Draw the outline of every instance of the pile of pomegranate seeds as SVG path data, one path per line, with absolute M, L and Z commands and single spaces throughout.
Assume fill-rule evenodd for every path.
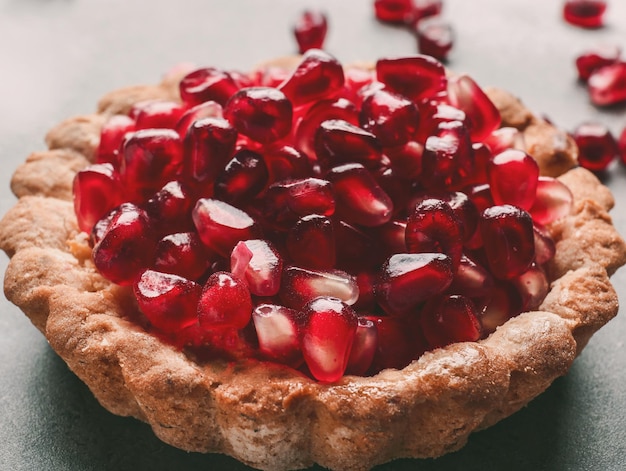
M 565 0 L 563 8 L 563 18 L 569 23 L 573 25 L 585 28 L 598 28 L 603 26 L 604 22 L 604 16 L 607 6 L 606 0 Z
M 498 111 L 478 85 L 468 76 L 447 77 L 443 66 L 430 56 L 379 59 L 374 70 L 344 69 L 337 59 L 319 49 L 310 49 L 293 71 L 262 70 L 246 75 L 210 67 L 193 71 L 180 81 L 181 102 L 138 103 L 127 116 L 114 116 L 104 125 L 96 163 L 78 173 L 74 185 L 75 209 L 80 229 L 90 234 L 94 263 L 102 275 L 117 284 L 132 287 L 139 307 L 154 332 L 180 347 L 205 357 L 252 357 L 295 367 L 321 382 L 336 382 L 345 374 L 372 375 L 384 368 L 402 368 L 426 351 L 455 342 L 480 340 L 513 315 L 539 307 L 549 287 L 542 266 L 554 256 L 555 245 L 544 227 L 569 213 L 573 196 L 557 179 L 539 176 L 537 164 L 523 149 L 523 138 L 515 128 L 501 128 Z

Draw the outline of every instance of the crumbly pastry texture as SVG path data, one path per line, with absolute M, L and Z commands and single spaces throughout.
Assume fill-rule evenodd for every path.
M 145 330 L 133 317 L 135 309 L 131 291 L 104 280 L 94 268 L 86 235 L 78 230 L 72 203 L 72 180 L 77 171 L 93 160 L 102 124 L 114 113 L 126 113 L 135 102 L 155 98 L 176 99 L 175 78 L 170 77 L 159 85 L 130 87 L 110 93 L 101 99 L 94 114 L 67 119 L 46 135 L 47 150 L 32 154 L 15 172 L 10 186 L 19 200 L 0 222 L 0 246 L 11 258 L 4 279 L 6 297 L 21 308 L 77 376 L 86 383 L 100 403 L 111 412 L 148 422 L 160 439 L 183 450 L 226 453 L 255 468 L 277 471 L 304 468 L 316 463 L 334 470 L 363 470 L 400 457 L 436 457 L 463 447 L 471 432 L 489 426 L 514 413 L 547 388 L 555 378 L 564 375 L 594 332 L 616 315 L 619 301 L 608 277 L 626 261 L 626 245 L 613 226 L 608 212 L 615 202 L 609 190 L 591 173 L 576 166 L 577 150 L 570 138 L 525 108 L 519 100 L 503 90 L 487 90 L 503 117 L 503 124 L 523 130 L 527 150 L 538 160 L 543 175 L 558 176 L 573 192 L 575 201 L 572 213 L 549 228 L 557 243 L 557 254 L 547 267 L 552 288 L 538 311 L 524 313 L 506 322 L 487 338 L 476 343 L 459 343 L 427 353 L 402 370 L 386 370 L 372 377 L 347 376 L 335 384 L 320 384 L 286 367 L 254 360 L 197 362 Z

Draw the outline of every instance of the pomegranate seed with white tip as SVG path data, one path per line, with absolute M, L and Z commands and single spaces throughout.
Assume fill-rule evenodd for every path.
M 588 90 L 592 103 L 599 106 L 608 106 L 626 102 L 626 62 L 618 62 L 598 69 L 591 74 L 588 80 Z
M 246 282 L 251 294 L 259 296 L 272 296 L 278 293 L 281 279 L 283 262 L 282 258 L 278 252 L 268 240 L 253 239 L 238 242 L 231 254 L 231 270 L 233 274 Z
M 303 361 L 300 348 L 299 333 L 297 322 L 298 311 L 283 306 L 271 304 L 261 304 L 252 310 L 252 318 L 256 332 L 259 344 L 259 349 L 263 355 L 275 361 L 289 365 L 293 367 L 298 367 Z
M 293 266 L 284 268 L 279 295 L 285 305 L 294 309 L 301 309 L 308 302 L 320 296 L 330 296 L 338 299 L 347 304 L 352 305 L 357 301 L 359 294 L 356 279 L 346 272 L 334 269 L 328 270 L 316 270 Z
M 621 56 L 621 48 L 615 44 L 601 44 L 589 49 L 578 55 L 575 62 L 577 69 L 579 79 L 584 82 L 588 80 L 592 73 L 601 68 L 618 62 Z

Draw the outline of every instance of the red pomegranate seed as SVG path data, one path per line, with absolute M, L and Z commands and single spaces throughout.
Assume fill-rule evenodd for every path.
M 362 271 L 356 274 L 356 279 L 359 292 L 359 296 L 357 301 L 352 307 L 359 312 L 376 310 L 376 302 L 375 298 L 374 287 L 378 279 L 378 273 L 372 270 L 370 271 Z
M 500 279 L 510 279 L 520 275 L 528 269 L 534 258 L 535 254 L 533 224 L 530 215 L 520 208 L 509 205 L 500 205 L 486 209 L 483 213 L 479 225 L 490 270 L 493 275 Z
M 252 316 L 259 344 L 259 349 L 263 355 L 275 361 L 287 364 L 293 367 L 298 367 L 303 361 L 300 348 L 299 335 L 297 320 L 298 311 L 283 306 L 271 304 L 262 304 L 253 309 Z
M 622 163 L 626 164 L 626 126 L 622 131 L 620 135 L 618 143 L 618 147 L 620 151 L 620 158 L 622 162 Z
M 447 291 L 452 294 L 458 294 L 473 298 L 488 296 L 494 286 L 494 280 L 489 271 L 464 254 L 461 258 L 459 266 L 454 276 L 452 283 Z
M 472 174 L 473 151 L 468 130 L 460 121 L 440 122 L 436 130 L 426 141 L 422 158 L 422 183 L 428 188 L 436 188 L 458 186 Z
M 222 331 L 226 328 L 242 329 L 250 322 L 253 307 L 250 294 L 244 282 L 227 272 L 216 272 L 211 275 L 203 287 L 197 310 L 201 329 L 208 331 Z
M 135 121 L 131 118 L 125 115 L 114 115 L 103 125 L 100 136 L 100 142 L 96 154 L 96 163 L 111 163 L 118 170 L 121 163 L 121 159 L 120 155 L 122 142 L 127 133 L 135 131 Z
M 599 69 L 592 73 L 588 80 L 588 90 L 592 103 L 599 106 L 606 106 L 626 102 L 626 62 L 617 62 L 617 63 L 606 66 Z
M 131 203 L 123 203 L 114 212 L 106 229 L 101 238 L 94 246 L 92 255 L 95 266 L 104 277 L 113 282 L 120 285 L 132 285 L 143 271 L 152 264 L 153 257 L 156 240 L 148 216 L 144 210 Z
M 214 192 L 215 197 L 222 200 L 233 204 L 247 202 L 260 193 L 265 187 L 269 178 L 268 170 L 262 155 L 244 148 L 236 153 L 221 172 L 217 175 L 215 183 Z
M 539 168 L 537 162 L 526 152 L 516 149 L 510 149 L 493 156 L 488 165 L 487 170 L 491 192 L 494 201 L 496 205 L 509 204 L 517 206 L 527 211 L 531 208 L 535 200 L 539 174 Z
M 618 62 L 621 56 L 621 47 L 615 44 L 600 44 L 585 51 L 577 56 L 575 63 L 577 68 L 579 79 L 584 82 L 588 80 L 592 73 L 601 68 Z
M 339 217 L 349 222 L 369 227 L 382 225 L 390 220 L 393 214 L 393 203 L 390 198 L 382 189 L 363 165 L 354 163 L 355 164 L 345 164 L 331 169 L 327 174 L 327 178 L 333 184 L 336 201 L 336 212 Z
M 416 136 L 416 140 L 421 143 L 425 143 L 428 137 L 436 132 L 440 123 L 456 121 L 463 123 L 467 128 L 467 117 L 463 111 L 446 103 L 439 102 L 435 100 L 430 100 L 420 103 L 420 126 Z
M 393 254 L 382 266 L 379 280 L 375 287 L 376 297 L 381 307 L 390 315 L 404 315 L 415 309 L 420 303 L 433 296 L 443 292 L 451 284 L 453 277 L 452 262 L 448 256 L 440 253 L 418 253 L 414 254 Z
M 374 0 L 374 12 L 377 19 L 383 22 L 394 23 L 404 23 L 412 17 L 413 7 L 412 0 Z
M 173 228 L 180 231 L 186 231 L 193 230 L 194 227 L 191 215 L 195 201 L 191 190 L 181 182 L 175 180 L 167 183 L 146 202 L 145 208 L 152 222 L 157 233 L 162 234 L 166 234 L 171 233 Z
M 558 180 L 548 177 L 540 176 L 538 180 L 535 200 L 533 205 L 529 211 L 534 221 L 542 225 L 547 225 L 570 214 L 573 203 L 573 196 L 569 188 Z
M 329 54 L 319 49 L 310 49 L 304 54 L 301 62 L 289 77 L 278 87 L 289 99 L 295 108 L 299 106 L 323 99 L 333 98 L 342 88 L 344 84 L 344 76 L 343 69 L 338 60 Z
M 192 125 L 197 121 L 206 118 L 223 118 L 223 109 L 221 105 L 213 101 L 207 101 L 194 106 L 186 111 L 180 118 L 175 127 L 175 128 L 182 140 L 184 139 Z
M 293 266 L 284 268 L 279 295 L 281 300 L 288 307 L 299 310 L 308 302 L 320 296 L 328 296 L 336 298 L 349 305 L 354 304 L 358 298 L 358 286 L 354 277 L 340 270 L 316 270 Z
M 136 104 L 131 108 L 129 115 L 136 121 L 136 130 L 154 128 L 167 128 L 174 129 L 182 116 L 187 109 L 185 105 L 177 102 L 164 100 L 148 100 Z
M 407 223 L 403 220 L 391 220 L 385 224 L 375 228 L 376 243 L 379 248 L 384 254 L 405 253 L 407 252 L 405 237 Z
M 563 17 L 565 21 L 573 25 L 585 28 L 598 28 L 603 26 L 604 22 L 604 14 L 606 10 L 607 4 L 606 0 L 566 0 L 563 7 Z
M 422 169 L 422 165 L 423 145 L 415 141 L 409 141 L 405 144 L 400 146 L 392 147 L 385 149 L 385 155 L 389 158 L 393 171 L 399 178 L 409 180 L 415 180 L 421 175 Z
M 359 104 L 363 101 L 359 97 L 359 91 L 363 88 L 375 81 L 375 71 L 366 68 L 356 67 L 351 67 L 343 71 L 345 79 L 343 95 L 345 99 L 352 100 L 355 104 L 358 100 Z
M 183 163 L 183 154 L 182 143 L 177 133 L 169 129 L 144 129 L 125 136 L 123 144 L 123 159 L 121 164 L 120 173 L 123 185 L 125 186 L 127 199 L 133 202 L 143 202 L 169 181 L 175 178 Z
M 338 381 L 343 375 L 346 369 L 357 328 L 358 320 L 356 313 L 346 304 L 338 299 L 330 297 L 320 297 L 308 303 L 303 309 L 299 316 L 299 323 L 301 331 L 301 348 L 306 363 L 313 376 L 320 382 L 329 383 Z
M 283 92 L 274 88 L 264 87 L 253 87 L 239 90 L 226 104 L 224 110 L 224 116 L 240 133 L 262 144 L 268 144 L 286 136 L 290 132 L 293 113 L 292 105 Z
M 179 85 L 180 95 L 184 103 L 191 107 L 207 101 L 214 101 L 224 106 L 230 97 L 239 89 L 238 85 L 228 72 L 211 67 L 196 70 L 188 74 L 180 81 Z
M 383 90 L 378 90 L 364 100 L 360 114 L 360 123 L 363 129 L 372 133 L 376 136 L 383 147 L 390 147 L 402 145 L 411 140 L 418 128 L 419 122 L 419 111 L 413 102 L 399 95 Z
M 383 190 L 392 200 L 395 216 L 401 215 L 405 215 L 407 206 L 410 200 L 413 187 L 414 180 L 406 179 L 398 169 L 392 167 L 388 168 L 383 167 L 373 174 L 376 181 Z
M 282 257 L 270 242 L 266 240 L 256 239 L 239 241 L 232 251 L 230 258 L 232 274 L 245 281 L 251 293 L 257 296 L 274 296 L 279 292 L 283 263 Z
M 225 202 L 213 199 L 204 198 L 199 200 L 192 212 L 193 220 L 199 235 L 203 243 L 223 257 L 227 257 L 239 240 L 255 239 L 260 233 L 259 225 L 247 213 Z
M 119 176 L 110 163 L 94 164 L 76 173 L 73 183 L 73 202 L 79 228 L 83 231 L 89 233 L 97 222 L 114 208 L 118 206 L 124 201 Z
M 484 334 L 489 334 L 495 331 L 497 327 L 503 324 L 511 318 L 522 312 L 521 305 L 521 301 L 518 291 L 509 283 L 499 281 L 496 284 L 489 295 L 486 299 L 486 303 L 479 306 L 480 313 L 480 318 Z
M 313 214 L 301 218 L 288 232 L 286 244 L 289 255 L 294 263 L 301 267 L 315 269 L 329 269 L 335 266 L 336 256 L 334 228 L 331 220 L 324 216 Z
M 516 287 L 520 295 L 522 302 L 521 309 L 524 311 L 537 309 L 543 301 L 549 290 L 549 283 L 545 274 L 542 268 L 536 264 L 532 264 L 529 269 L 517 277 L 511 279 L 511 283 Z
M 420 317 L 420 321 L 424 335 L 431 348 L 437 348 L 458 342 L 476 341 L 481 337 L 482 329 L 476 308 L 470 299 L 461 295 L 449 295 L 431 298 L 423 307 Z
M 152 270 L 145 270 L 133 287 L 139 309 L 148 319 L 153 326 L 166 333 L 174 333 L 193 325 L 197 322 L 197 306 L 202 288 L 195 282 L 176 275 L 163 273 Z
M 294 35 L 298 44 L 299 53 L 302 54 L 311 49 L 322 49 L 326 36 L 328 27 L 326 15 L 319 11 L 305 10 L 299 17 L 294 27 Z
M 384 84 L 392 91 L 404 96 L 417 103 L 446 89 L 447 80 L 444 66 L 433 57 L 425 55 L 417 55 L 408 57 L 379 59 L 376 65 L 377 80 Z
M 533 225 L 535 249 L 535 262 L 540 265 L 543 265 L 554 257 L 556 250 L 556 244 L 550 235 L 547 230 L 537 224 Z
M 306 155 L 299 150 L 291 146 L 285 145 L 274 147 L 264 150 L 263 157 L 268 170 L 269 180 L 271 183 L 291 178 L 305 178 L 313 174 L 312 166 Z
M 478 185 L 487 183 L 488 180 L 487 171 L 488 164 L 493 156 L 493 155 L 488 146 L 483 143 L 473 143 L 472 148 L 474 157 L 473 162 L 473 167 L 469 177 L 468 178 L 466 183 L 469 185 Z
M 499 111 L 473 79 L 466 75 L 461 75 L 452 77 L 448 81 L 448 97 L 451 105 L 464 111 L 469 121 L 469 130 L 473 142 L 477 142 L 482 141 L 500 126 L 501 118 Z
M 315 135 L 314 146 L 317 159 L 323 170 L 327 169 L 335 165 L 350 162 L 357 162 L 373 170 L 380 166 L 382 151 L 375 135 L 344 120 L 327 120 L 322 122 Z
M 588 122 L 578 125 L 573 133 L 573 137 L 579 149 L 579 156 L 578 160 L 580 165 L 585 168 L 596 172 L 605 170 L 617 157 L 619 153 L 618 145 L 610 130 L 604 124 L 597 122 Z
M 366 315 L 364 318 L 371 321 L 376 325 L 378 346 L 369 372 L 375 373 L 390 368 L 401 369 L 405 367 L 422 354 L 426 349 L 425 341 L 422 337 L 420 330 L 411 328 L 405 318 L 401 317 L 378 316 Z
M 217 258 L 216 254 L 211 252 L 201 241 L 197 233 L 193 232 L 183 232 L 170 234 L 164 237 L 157 243 L 153 268 L 158 271 L 163 273 L 167 273 L 180 276 L 189 280 L 198 280 L 207 270 L 213 261 Z
M 438 16 L 431 16 L 433 17 L 419 20 L 413 28 L 417 38 L 418 49 L 420 53 L 431 56 L 441 61 L 446 61 L 454 42 L 454 32 L 452 27 L 449 23 Z
M 463 248 L 462 243 L 462 224 L 452 208 L 446 202 L 439 199 L 429 198 L 418 203 L 408 217 L 405 236 L 406 245 L 409 253 L 426 253 L 430 252 L 443 253 L 449 257 L 454 270 L 458 267 L 461 257 Z
M 119 208 L 114 208 L 102 218 L 95 223 L 89 235 L 89 244 L 92 249 L 104 236 L 111 222 L 115 216 Z
M 502 127 L 492 132 L 483 142 L 489 149 L 494 156 L 509 149 L 525 149 L 524 136 L 518 129 L 511 127 Z
M 375 239 L 369 234 L 345 221 L 336 218 L 333 220 L 336 246 L 337 268 L 354 273 L 361 270 L 370 269 L 380 264 L 384 259 L 385 255 L 380 253 L 377 249 Z
M 363 317 L 359 317 L 356 331 L 353 343 L 351 349 L 346 370 L 346 374 L 357 375 L 362 376 L 366 374 L 371 365 L 378 346 L 378 335 L 376 325 L 372 320 Z

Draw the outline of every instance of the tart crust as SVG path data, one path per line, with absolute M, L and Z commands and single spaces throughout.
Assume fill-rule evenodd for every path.
M 435 457 L 463 447 L 472 431 L 490 426 L 520 409 L 566 372 L 594 332 L 617 314 L 618 300 L 608 276 L 626 262 L 626 245 L 612 224 L 608 212 L 615 202 L 609 190 L 590 172 L 576 167 L 577 149 L 570 137 L 532 114 L 520 101 L 499 88 L 487 91 L 503 116 L 503 124 L 522 130 L 528 151 L 536 157 L 543 175 L 558 176 L 573 191 L 575 202 L 572 213 L 549 228 L 557 242 L 557 255 L 547 268 L 552 288 L 538 311 L 524 313 L 510 320 L 485 340 L 473 343 L 459 343 L 427 353 L 402 370 L 386 370 L 372 377 L 347 376 L 334 385 L 320 384 L 284 366 L 254 360 L 198 362 L 148 332 L 127 313 L 134 312 L 131 290 L 111 284 L 99 275 L 91 261 L 86 235 L 78 230 L 71 199 L 73 175 L 93 160 L 101 126 L 111 114 L 127 112 L 133 103 L 150 98 L 176 98 L 171 78 L 158 86 L 137 86 L 115 91 L 100 99 L 97 113 L 68 119 L 50 131 L 46 139 L 49 150 L 32 154 L 14 173 L 11 186 L 19 200 L 0 222 L 0 246 L 11 258 L 4 279 L 6 297 L 21 308 L 75 373 L 108 411 L 148 422 L 160 439 L 183 450 L 226 453 L 253 467 L 275 471 L 304 468 L 316 463 L 335 470 L 364 470 L 399 457 Z

